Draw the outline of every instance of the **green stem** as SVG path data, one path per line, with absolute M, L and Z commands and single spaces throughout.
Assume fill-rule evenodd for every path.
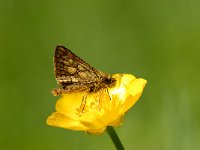
M 109 135 L 115 146 L 117 150 L 125 150 L 116 132 L 115 133 L 115 129 L 111 126 L 108 126 L 107 128 L 107 132 Z

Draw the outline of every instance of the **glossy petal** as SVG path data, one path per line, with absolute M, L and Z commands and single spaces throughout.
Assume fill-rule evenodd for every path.
M 87 128 L 81 124 L 80 125 L 79 121 L 73 119 L 68 117 L 67 116 L 63 114 L 58 112 L 53 112 L 55 113 L 51 114 L 52 115 L 48 117 L 47 122 L 48 125 L 59 127 L 73 130 L 87 130 Z

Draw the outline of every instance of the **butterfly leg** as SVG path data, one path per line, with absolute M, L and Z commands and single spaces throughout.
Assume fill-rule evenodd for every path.
M 53 89 L 52 92 L 53 95 L 56 96 L 60 95 L 63 91 L 63 89 L 59 88 L 57 89 Z
M 106 90 L 106 91 L 108 95 L 110 100 L 111 100 L 111 98 L 107 87 Z
M 86 92 L 82 98 L 81 105 L 80 105 L 78 109 L 77 107 L 78 115 L 80 116 L 84 113 L 86 105 L 87 99 L 88 92 L 87 94 Z
M 99 111 L 102 107 L 102 104 L 104 100 L 104 97 L 109 96 L 110 101 L 111 99 L 109 93 L 108 88 L 104 88 L 100 89 L 96 97 L 97 97 L 96 100 L 96 101 L 98 104 L 98 109 Z M 109 95 L 106 95 L 107 94 Z
M 104 91 L 104 89 L 100 89 L 99 93 L 100 93 L 97 101 L 98 105 L 98 110 L 100 110 L 102 106 L 102 103 L 101 99 Z

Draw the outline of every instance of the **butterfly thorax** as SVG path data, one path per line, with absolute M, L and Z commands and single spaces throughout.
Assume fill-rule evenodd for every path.
M 116 81 L 114 78 L 104 78 L 100 81 L 102 82 L 98 82 L 94 84 L 93 82 L 90 86 L 90 88 L 89 92 L 96 92 L 103 88 L 107 88 L 111 87 L 115 85 Z

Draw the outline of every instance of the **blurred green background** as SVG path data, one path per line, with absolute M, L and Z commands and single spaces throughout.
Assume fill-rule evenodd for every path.
M 50 91 L 57 86 L 53 71 L 53 58 L 54 50 L 57 44 L 63 44 L 96 68 L 109 73 L 130 73 L 148 80 L 148 83 L 140 100 L 126 115 L 124 125 L 116 129 L 123 143 L 127 150 L 200 150 L 200 104 L 199 89 L 200 81 L 199 77 L 200 71 L 200 0 L 143 0 L 139 1 L 129 0 L 53 0 L 0 0 L 0 113 L 0 150 L 50 150 L 93 149 L 97 150 L 106 149 L 111 150 L 115 149 L 107 134 L 98 136 L 88 135 L 83 132 L 77 132 L 46 126 L 46 118 L 54 111 L 54 107 L 57 97 L 53 97 Z

